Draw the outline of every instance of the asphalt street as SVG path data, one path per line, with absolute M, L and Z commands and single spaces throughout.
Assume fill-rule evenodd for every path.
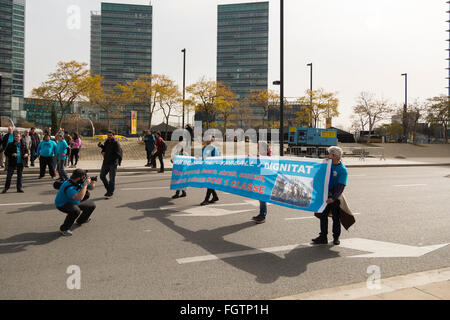
M 34 175 L 25 177 L 24 186 L 25 194 L 15 193 L 14 183 L 8 193 L 0 196 L 0 299 L 260 299 L 270 299 L 348 284 L 366 281 L 371 275 L 367 271 L 371 265 L 379 268 L 381 277 L 389 277 L 450 266 L 450 231 L 450 212 L 448 204 L 450 189 L 450 167 L 410 167 L 406 168 L 350 168 L 346 196 L 358 222 L 348 231 L 342 230 L 342 246 L 325 245 L 317 246 L 306 245 L 319 233 L 319 221 L 311 213 L 273 205 L 269 206 L 266 223 L 257 225 L 249 219 L 259 212 L 258 202 L 234 195 L 218 192 L 220 201 L 213 206 L 199 207 L 207 190 L 190 188 L 186 198 L 172 200 L 173 191 L 168 189 L 171 173 L 159 174 L 126 173 L 118 175 L 115 196 L 107 201 L 103 196 L 105 190 L 100 181 L 92 194 L 97 206 L 90 223 L 73 229 L 73 237 L 61 237 L 57 231 L 66 216 L 55 208 L 53 203 L 56 192 L 49 177 L 40 180 Z M 357 255 L 370 254 L 370 250 L 351 248 L 350 243 L 368 243 L 367 249 L 388 250 L 385 243 L 391 243 L 395 252 L 389 257 L 351 257 Z M 404 246 L 423 247 L 440 244 L 445 245 L 420 256 L 403 257 Z M 70 275 L 70 266 L 77 266 L 81 272 L 81 289 L 68 289 L 67 282 Z M 398 257 L 394 245 L 398 245 Z M 5 184 L 3 175 L 0 184 Z

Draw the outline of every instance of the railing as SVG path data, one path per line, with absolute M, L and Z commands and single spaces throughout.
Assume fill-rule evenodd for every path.
M 380 162 L 382 160 L 386 160 L 383 147 L 376 147 L 356 146 L 353 146 L 349 147 L 342 147 L 343 152 L 343 156 L 355 156 L 359 157 L 360 160 L 364 161 L 366 157 L 370 157 L 371 156 L 380 158 Z

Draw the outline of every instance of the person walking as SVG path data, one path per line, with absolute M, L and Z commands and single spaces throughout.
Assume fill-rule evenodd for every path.
M 260 205 L 260 209 L 259 214 L 260 215 L 252 217 L 252 220 L 256 222 L 255 223 L 259 224 L 264 223 L 267 215 L 267 203 L 262 201 L 259 201 Z M 257 157 L 264 156 L 272 156 L 272 152 L 270 148 L 267 143 L 268 142 L 259 142 L 257 146 L 258 153 Z
M 164 173 L 164 165 L 163 158 L 164 154 L 167 149 L 167 147 L 166 142 L 162 139 L 161 134 L 158 130 L 155 135 L 156 139 L 155 146 L 157 147 L 153 150 L 152 155 L 153 153 L 153 160 L 151 161 L 155 163 L 155 167 L 156 169 L 156 156 L 159 160 L 160 164 L 160 169 L 157 173 Z
M 79 153 L 82 146 L 82 142 L 80 137 L 79 137 L 78 133 L 74 132 L 72 136 L 73 137 L 71 143 L 70 147 L 71 149 L 70 160 L 71 166 L 72 168 L 76 168 L 79 158 Z M 75 165 L 74 162 L 74 157 L 75 159 Z
M 177 152 L 176 150 L 173 150 L 172 154 L 171 163 L 173 163 L 174 158 L 178 155 L 185 156 L 189 156 L 189 152 L 185 151 L 183 146 L 179 145 L 178 145 L 174 148 L 178 148 L 181 149 Z M 175 199 L 188 196 L 187 195 L 186 192 L 186 188 L 180 188 L 182 189 L 177 189 L 175 195 L 171 197 L 173 198 L 171 199 Z M 183 137 L 181 136 L 179 139 L 180 144 L 183 140 Z M 181 196 L 180 194 L 181 191 Z
M 5 151 L 5 155 L 9 158 L 8 163 L 8 167 L 7 176 L 4 188 L 2 192 L 4 195 L 10 187 L 12 176 L 15 170 L 17 169 L 17 181 L 16 185 L 18 193 L 23 193 L 22 184 L 22 177 L 24 164 L 24 160 L 28 158 L 29 154 L 27 148 L 25 144 L 22 140 L 19 132 L 16 132 L 13 136 L 13 142 L 8 144 L 7 148 Z
M 102 154 L 104 158 L 102 165 L 100 174 L 100 178 L 104 185 L 107 192 L 104 196 L 108 198 L 112 197 L 114 193 L 115 189 L 115 179 L 117 171 L 117 166 L 121 165 L 123 154 L 122 149 L 118 141 L 115 140 L 115 136 L 113 132 L 109 130 L 107 139 L 102 147 Z M 106 175 L 109 174 L 109 181 L 107 180 Z
M 156 162 L 154 158 L 152 157 L 152 153 L 155 147 L 155 144 L 156 140 L 154 135 L 150 130 L 146 130 L 145 133 L 144 140 L 147 157 L 147 162 L 146 167 L 151 167 L 156 168 Z
M 56 138 L 57 138 L 56 152 L 57 168 L 60 180 L 64 181 L 68 179 L 67 172 L 66 174 L 65 168 L 65 164 L 69 147 L 67 143 L 62 134 L 58 134 Z
M 72 236 L 71 228 L 75 222 L 80 226 L 91 221 L 90 217 L 96 207 L 95 203 L 91 200 L 85 200 L 89 190 L 94 190 L 96 183 L 89 178 L 86 171 L 77 168 L 72 174 L 69 180 L 66 180 L 61 186 L 55 199 L 55 205 L 58 210 L 68 215 L 61 226 L 60 225 L 59 232 L 64 236 Z
M 46 165 L 49 169 L 49 173 L 52 178 L 55 178 L 55 173 L 53 163 L 53 157 L 55 157 L 56 151 L 56 143 L 50 139 L 50 135 L 46 134 L 43 139 L 40 143 L 37 149 L 37 155 L 40 161 L 40 171 L 39 180 L 45 176 Z
M 0 133 L 0 168 L 4 168 L 4 156 L 3 141 L 3 137 L 4 135 L 1 131 Z
M 202 156 L 203 160 L 204 160 L 209 157 L 215 157 L 220 156 L 220 154 L 216 146 L 215 146 L 211 143 L 214 141 L 214 137 L 209 137 L 211 138 L 208 138 L 202 150 Z M 208 188 L 207 191 L 206 196 L 204 200 L 200 205 L 202 206 L 214 203 L 218 201 L 219 199 L 215 190 L 213 189 Z M 213 196 L 211 200 L 209 200 L 211 195 Z
M 13 127 L 8 127 L 8 131 L 3 137 L 2 142 L 3 152 L 6 152 L 6 149 L 8 145 L 14 141 L 14 131 Z M 7 171 L 8 167 L 8 158 L 5 153 L 5 167 L 4 171 Z
M 64 139 L 68 145 L 67 153 L 65 163 L 64 162 L 65 167 L 69 166 L 71 151 L 71 147 L 70 149 L 72 138 L 67 130 L 66 132 L 65 130 L 64 135 Z
M 32 127 L 30 131 L 31 142 L 30 155 L 30 166 L 33 167 L 35 166 L 35 160 L 37 157 L 37 149 L 40 143 L 40 139 L 38 134 L 37 134 L 35 130 L 36 130 L 35 127 Z
M 29 155 L 30 153 L 32 141 L 31 142 L 31 137 L 28 130 L 25 130 L 24 133 L 23 137 L 22 135 L 22 140 L 25 144 L 27 148 L 27 154 Z M 24 167 L 28 168 L 29 167 L 28 163 L 29 157 L 27 157 L 24 162 Z
M 340 202 L 339 198 L 343 192 L 347 184 L 348 171 L 345 166 L 341 161 L 341 159 L 343 152 L 341 148 L 333 146 L 327 149 L 329 153 L 328 158 L 332 160 L 331 173 L 329 187 L 328 200 L 326 201 L 327 205 L 324 211 L 319 214 L 316 213 L 320 219 L 320 232 L 319 237 L 312 239 L 312 244 L 327 244 L 328 242 L 327 236 L 328 232 L 328 217 L 331 210 L 332 215 L 333 225 L 332 229 L 333 233 L 333 245 L 340 245 L 339 237 L 341 233 L 340 210 Z

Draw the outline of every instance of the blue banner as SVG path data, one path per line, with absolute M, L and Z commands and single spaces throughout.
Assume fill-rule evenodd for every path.
M 212 157 L 205 159 L 183 156 L 176 156 L 173 162 L 171 189 L 179 189 L 188 187 L 205 188 L 213 189 L 295 209 L 316 212 L 321 212 L 325 209 L 327 200 L 331 166 L 331 160 L 319 159 L 278 157 Z

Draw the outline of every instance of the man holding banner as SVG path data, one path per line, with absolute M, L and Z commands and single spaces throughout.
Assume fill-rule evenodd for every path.
M 319 237 L 312 239 L 312 244 L 327 244 L 328 242 L 327 236 L 328 232 L 328 217 L 331 210 L 332 215 L 333 225 L 333 245 L 340 245 L 339 237 L 341 233 L 340 210 L 340 202 L 339 198 L 342 194 L 346 186 L 347 182 L 348 171 L 345 166 L 341 161 L 342 153 L 342 149 L 334 146 L 328 149 L 329 154 L 328 159 L 332 160 L 331 174 L 329 188 L 328 200 L 326 201 L 327 205 L 324 211 L 317 215 L 320 219 L 320 229 L 321 229 Z

